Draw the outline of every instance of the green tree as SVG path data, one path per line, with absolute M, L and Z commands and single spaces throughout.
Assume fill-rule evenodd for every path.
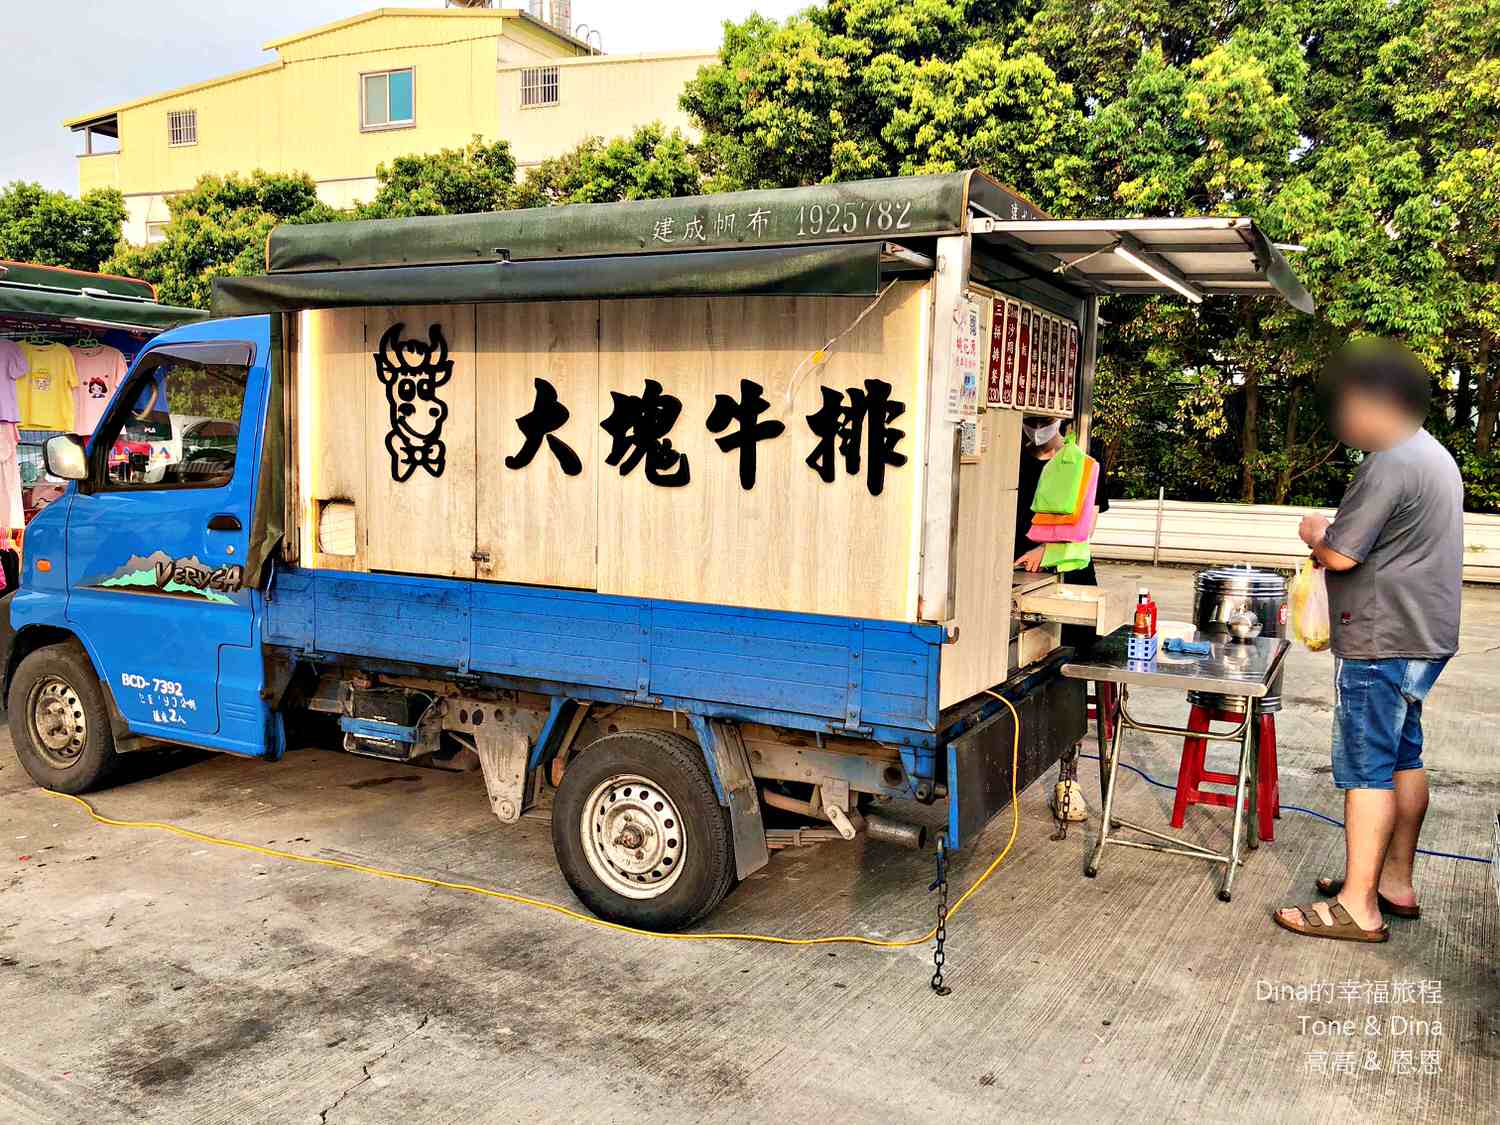
M 684 93 L 683 104 L 705 131 L 703 150 L 716 189 L 774 187 L 952 168 L 983 162 L 1021 190 L 1048 198 L 1071 198 L 1070 169 L 1076 168 L 1077 96 L 1035 52 L 1013 49 L 1011 36 L 1028 4 L 1003 0 L 832 0 L 779 24 L 758 16 L 727 26 L 719 65 L 704 68 Z
M 104 266 L 107 270 L 155 282 L 161 302 L 190 307 L 208 308 L 214 277 L 248 275 L 265 271 L 265 242 L 272 228 L 283 222 L 315 222 L 336 219 L 340 215 L 317 198 L 314 182 L 303 174 L 286 175 L 256 171 L 249 176 L 203 176 L 193 188 L 168 199 L 170 218 L 162 241 L 145 246 L 123 246 Z
M 637 128 L 632 134 L 605 142 L 602 138 L 589 138 L 568 152 L 530 168 L 514 199 L 514 206 L 523 207 L 685 196 L 699 193 L 703 187 L 703 175 L 695 149 L 677 129 L 667 132 L 659 122 Z
M 1496 445 L 1500 406 L 1500 362 L 1496 358 L 1500 312 L 1500 163 L 1495 147 L 1500 131 L 1500 4 L 1493 0 L 1340 0 L 1309 9 L 1310 51 L 1315 76 L 1303 126 L 1310 143 L 1274 205 L 1310 250 L 1301 264 L 1322 302 L 1321 315 L 1336 339 L 1367 333 L 1400 336 L 1428 360 L 1437 382 L 1440 408 L 1428 423 L 1461 459 L 1471 506 L 1500 508 L 1500 451 Z
M 112 189 L 95 190 L 77 200 L 63 192 L 47 190 L 38 184 L 16 181 L 0 189 L 0 258 L 97 272 L 118 241 L 126 214 L 121 193 Z
M 474 213 L 501 210 L 511 207 L 516 187 L 516 165 L 507 141 L 487 142 L 476 135 L 464 149 L 444 149 L 432 154 L 403 156 L 377 167 L 378 190 L 370 202 L 354 209 L 357 218 L 397 218 L 427 215 Z

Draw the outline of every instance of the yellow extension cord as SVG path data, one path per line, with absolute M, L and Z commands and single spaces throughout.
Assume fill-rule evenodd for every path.
M 919 936 L 903 940 L 888 940 L 852 935 L 794 938 L 774 935 L 730 932 L 678 933 L 657 932 L 603 920 L 556 903 L 474 885 L 387 870 L 368 865 L 299 854 L 204 834 L 176 825 L 161 822 L 121 820 L 101 815 L 87 799 L 43 789 L 45 795 L 68 800 L 84 808 L 96 823 L 118 828 L 158 830 L 205 844 L 220 846 L 285 860 L 345 870 L 442 889 L 464 892 L 543 910 L 601 928 L 642 937 L 678 941 L 742 941 L 797 946 L 836 944 L 857 944 L 879 948 L 898 949 L 920 945 L 935 938 L 936 927 Z M 1020 718 L 1011 702 L 996 692 L 986 692 L 1003 702 L 1013 715 L 1012 829 L 1005 847 L 953 905 L 946 916 L 950 919 L 981 888 L 1010 852 L 1019 832 L 1018 776 Z

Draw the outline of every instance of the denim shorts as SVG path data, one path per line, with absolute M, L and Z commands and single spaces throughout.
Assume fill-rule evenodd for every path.
M 1421 714 L 1423 701 L 1447 663 L 1447 658 L 1433 660 L 1398 658 L 1378 660 L 1335 659 L 1335 711 L 1332 748 L 1332 768 L 1335 785 L 1341 789 L 1393 789 L 1395 772 L 1421 768 L 1423 740 Z

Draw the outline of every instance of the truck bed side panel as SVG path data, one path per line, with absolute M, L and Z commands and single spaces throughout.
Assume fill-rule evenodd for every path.
M 364 657 L 608 691 L 669 706 L 685 701 L 712 710 L 810 730 L 898 728 L 929 737 L 936 728 L 939 627 L 701 605 L 506 584 L 280 568 L 267 602 L 265 642 L 313 654 Z

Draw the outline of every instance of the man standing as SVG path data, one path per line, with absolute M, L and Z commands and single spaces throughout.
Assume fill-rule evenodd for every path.
M 1334 782 L 1345 794 L 1346 865 L 1344 879 L 1318 879 L 1318 889 L 1334 900 L 1280 910 L 1272 917 L 1283 928 L 1305 935 L 1369 943 L 1389 939 L 1382 913 L 1409 918 L 1421 916 L 1411 876 L 1419 833 L 1429 801 L 1422 760 L 1421 704 L 1458 646 L 1462 577 L 1463 484 L 1452 456 L 1422 427 L 1432 394 L 1430 379 L 1421 362 L 1406 349 L 1387 342 L 1368 341 L 1346 347 L 1331 363 L 1323 385 L 1332 428 L 1342 442 L 1366 452 L 1331 523 L 1319 515 L 1304 517 L 1299 530 L 1317 562 L 1326 569 L 1336 680 L 1332 756 Z

